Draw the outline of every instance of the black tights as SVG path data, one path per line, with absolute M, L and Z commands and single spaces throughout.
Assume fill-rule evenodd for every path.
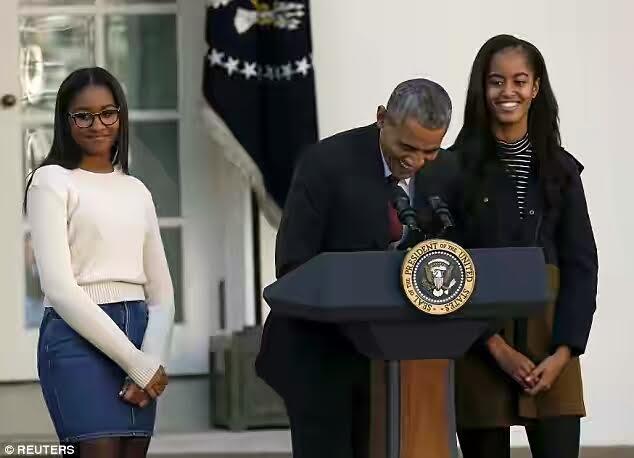
M 580 422 L 579 417 L 554 417 L 537 421 L 526 428 L 527 436 L 529 441 L 531 452 L 533 458 L 579 458 Z M 510 458 L 510 428 L 493 428 L 489 429 L 479 429 L 459 430 L 458 435 L 461 448 L 464 458 Z
M 150 437 L 112 437 L 110 438 L 102 438 L 83 441 L 73 444 L 75 452 L 73 456 L 83 458 L 145 458 L 146 456 L 150 441 Z

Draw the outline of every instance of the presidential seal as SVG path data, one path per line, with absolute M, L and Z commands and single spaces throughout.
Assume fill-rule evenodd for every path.
M 401 270 L 401 281 L 404 292 L 410 302 L 420 310 L 426 313 L 436 315 L 443 315 L 451 313 L 462 307 L 470 297 L 474 289 L 476 274 L 473 262 L 468 252 L 458 245 L 450 241 L 438 239 L 432 239 L 420 243 L 409 250 L 404 258 Z

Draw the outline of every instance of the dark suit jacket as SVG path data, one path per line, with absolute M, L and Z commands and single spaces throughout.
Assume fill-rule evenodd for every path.
M 388 208 L 389 194 L 379 147 L 379 131 L 375 124 L 341 133 L 317 143 L 304 152 L 296 169 L 277 236 L 276 253 L 276 270 L 278 278 L 322 252 L 335 251 L 380 251 L 388 248 Z M 324 375 L 332 370 L 334 378 L 342 378 L 336 366 L 347 366 L 346 358 L 359 357 L 349 341 L 344 338 L 335 325 L 309 322 L 281 317 L 272 312 L 265 325 L 260 353 L 256 362 L 257 373 L 285 398 L 308 396 Z M 455 179 L 453 163 L 444 163 L 442 151 L 437 160 L 428 164 L 415 178 L 413 206 L 422 213 L 427 209 L 425 195 L 436 194 L 451 202 L 454 195 L 451 189 Z

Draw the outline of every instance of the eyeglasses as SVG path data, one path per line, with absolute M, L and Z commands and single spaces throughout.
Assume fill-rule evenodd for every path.
M 73 121 L 78 128 L 89 128 L 93 126 L 96 117 L 98 117 L 104 126 L 109 126 L 115 124 L 119 119 L 119 115 L 120 107 L 115 108 L 109 108 L 97 113 L 83 112 L 67 113 L 73 120 Z

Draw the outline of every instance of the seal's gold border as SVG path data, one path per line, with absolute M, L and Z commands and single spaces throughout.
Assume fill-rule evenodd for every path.
M 472 258 L 466 250 L 457 244 L 447 240 L 439 239 L 431 239 L 422 242 L 416 245 L 409 250 L 405 256 L 401 268 L 401 284 L 404 292 L 409 301 L 417 308 L 426 313 L 433 315 L 445 315 L 454 312 L 462 307 L 470 297 L 474 290 L 476 278 L 476 271 Z M 414 279 L 413 275 L 416 266 L 421 257 L 432 251 L 437 252 L 446 252 L 458 258 L 465 272 L 464 284 L 457 297 L 446 304 L 441 305 L 430 303 L 418 294 L 413 284 Z

